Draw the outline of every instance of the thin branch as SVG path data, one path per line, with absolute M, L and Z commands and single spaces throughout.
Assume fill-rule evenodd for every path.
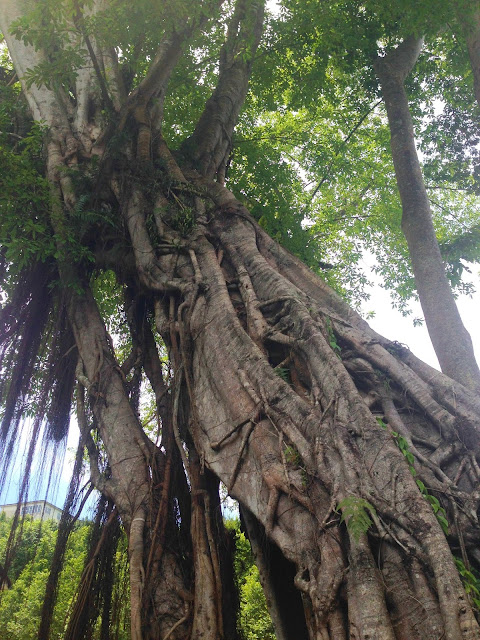
M 328 165 L 323 176 L 317 186 L 314 190 L 311 196 L 309 205 L 310 207 L 317 193 L 322 186 L 328 178 L 331 170 L 335 161 L 341 152 L 352 137 L 360 127 L 366 119 L 382 101 L 380 98 L 365 114 L 363 114 L 359 120 L 352 129 L 340 145 L 338 149 Z
M 74 0 L 74 8 L 77 14 L 73 16 L 73 22 L 83 36 L 89 55 L 91 59 L 100 88 L 103 100 L 108 111 L 115 113 L 115 108 L 113 102 L 109 94 L 105 79 L 100 68 L 99 63 L 90 39 L 85 28 L 84 18 L 78 3 L 78 0 Z
M 13 137 L 18 140 L 22 140 L 25 138 L 21 136 L 12 132 L 8 132 L 0 131 L 0 135 L 5 135 Z

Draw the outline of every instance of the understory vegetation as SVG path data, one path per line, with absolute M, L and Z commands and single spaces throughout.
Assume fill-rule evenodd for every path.
M 11 567 L 10 576 L 11 586 L 0 595 L 0 637 L 4 640 L 35 640 L 37 636 L 42 606 L 57 535 L 57 524 L 51 520 L 41 521 L 26 517 L 22 525 L 22 531 Z M 232 536 L 235 544 L 234 558 L 235 574 L 240 603 L 237 622 L 238 631 L 242 640 L 275 640 L 272 622 L 268 614 L 264 595 L 248 541 L 240 529 L 239 519 L 228 519 L 225 524 Z M 81 521 L 74 528 L 69 538 L 58 586 L 58 593 L 52 620 L 51 638 L 57 640 L 63 640 L 66 630 L 82 575 L 88 562 L 89 539 L 92 533 L 92 522 Z M 115 585 L 113 614 L 108 626 L 109 640 L 126 640 L 130 637 L 128 592 L 126 576 L 128 563 L 126 541 L 123 536 L 118 545 L 112 570 Z M 0 514 L 0 555 L 4 555 L 13 521 Z M 88 638 L 92 640 L 103 640 L 101 616 Z

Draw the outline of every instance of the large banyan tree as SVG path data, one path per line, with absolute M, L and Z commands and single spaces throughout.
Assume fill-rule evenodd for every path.
M 226 181 L 234 131 L 247 95 L 252 66 L 263 64 L 257 52 L 262 36 L 265 9 L 262 0 L 125 3 L 119 0 L 0 0 L 0 26 L 29 112 L 16 104 L 17 129 L 9 133 L 13 145 L 27 128 L 31 147 L 43 140 L 34 171 L 21 164 L 8 168 L 10 205 L 2 200 L 2 226 L 16 238 L 1 253 L 5 299 L 1 317 L 4 469 L 13 455 L 27 399 L 35 397 L 31 450 L 44 425 L 51 442 L 64 439 L 72 406 L 81 432 L 76 474 L 85 448 L 92 485 L 103 495 L 105 531 L 119 520 L 128 535 L 132 640 L 237 639 L 231 541 L 223 528 L 219 495 L 220 481 L 238 503 L 252 545 L 278 639 L 353 640 L 472 640 L 480 638 L 476 569 L 480 569 L 480 482 L 478 377 L 441 373 L 420 361 L 404 345 L 382 338 L 319 277 L 266 233 Z M 85 638 L 92 621 L 87 594 L 95 580 L 89 572 L 64 637 Z M 146 428 L 138 416 L 141 391 L 147 380 L 154 395 L 158 433 Z M 57 573 L 52 570 L 39 637 L 47 640 Z M 65 516 L 56 558 L 59 563 L 70 520 Z M 189 102 L 188 82 L 197 84 L 196 101 Z M 79 480 L 71 485 L 70 506 L 74 503 Z M 98 535 L 96 557 L 108 535 Z M 195 114 L 191 128 L 178 119 Z M 26 238 L 21 259 L 15 249 Z

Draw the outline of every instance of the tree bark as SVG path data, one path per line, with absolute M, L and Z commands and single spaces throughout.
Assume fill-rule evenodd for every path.
M 76 378 L 88 391 L 89 405 L 80 421 L 89 456 L 93 484 L 115 504 L 129 537 L 132 640 L 236 640 L 228 551 L 223 543 L 218 496 L 218 479 L 225 484 L 277 555 L 272 567 L 260 566 L 280 637 L 293 637 L 292 619 L 284 610 L 288 595 L 296 588 L 295 609 L 302 635 L 317 640 L 443 638 L 447 640 L 475 640 L 480 630 L 451 553 L 460 554 L 465 565 L 479 569 L 479 398 L 466 387 L 418 361 L 408 350 L 375 334 L 326 284 L 267 236 L 223 183 L 223 169 L 231 133 L 246 93 L 246 84 L 261 29 L 263 10 L 258 3 L 240 0 L 232 17 L 218 80 L 232 107 L 217 96 L 209 102 L 191 139 L 175 157 L 161 137 L 160 113 L 148 99 L 141 109 L 153 118 L 133 117 L 138 98 L 126 97 L 118 106 L 119 126 L 131 127 L 119 162 L 108 162 L 108 132 L 86 145 L 69 125 L 79 119 L 64 118 L 48 106 L 61 100 L 53 91 L 37 101 L 37 88 L 25 88 L 31 104 L 50 128 L 46 171 L 52 188 L 51 222 L 54 229 L 62 287 L 68 298 L 68 314 L 80 360 Z M 78 197 L 66 170 L 72 162 L 89 162 L 96 145 L 105 150 L 100 179 L 107 186 L 116 224 L 92 230 L 89 248 L 99 269 L 113 269 L 124 294 L 133 354 L 119 363 L 89 284 L 94 275 L 84 264 L 70 264 L 65 229 Z M 141 367 L 153 387 L 162 434 L 160 443 L 147 438 L 139 421 L 129 373 Z M 23 53 L 34 54 L 19 41 L 8 41 L 22 73 Z M 156 331 L 168 351 L 169 369 L 162 366 L 152 332 Z M 1 27 L 6 33 L 15 2 L 4 2 Z M 240 56 L 248 28 L 253 32 L 247 56 Z M 92 433 L 100 439 L 106 459 L 104 466 Z M 431 505 L 448 521 L 448 535 Z M 137 165 L 155 177 L 153 188 Z M 117 234 L 106 244 L 105 235 L 114 226 Z M 168 43 L 162 42 L 156 60 L 161 60 Z
M 413 67 L 420 53 L 424 39 L 410 37 L 384 57 L 376 60 L 375 69 L 379 79 L 387 113 L 391 134 L 391 147 L 397 182 L 402 204 L 402 229 L 408 245 L 416 286 L 430 337 L 442 370 L 447 375 L 476 392 L 480 391 L 480 371 L 476 361 L 470 336 L 464 326 L 459 314 L 445 271 L 433 224 L 429 200 L 415 146 L 413 123 L 404 84 L 406 77 Z
M 475 2 L 472 3 L 456 2 L 457 16 L 467 46 L 473 77 L 473 84 L 475 98 L 480 108 L 480 10 Z

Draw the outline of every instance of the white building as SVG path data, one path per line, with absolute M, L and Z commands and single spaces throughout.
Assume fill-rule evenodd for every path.
M 29 501 L 24 503 L 21 508 L 21 515 L 28 515 L 33 517 L 33 519 L 47 520 L 54 519 L 56 522 L 60 521 L 62 511 L 63 510 L 44 500 L 39 500 L 35 501 Z M 14 516 L 17 507 L 17 503 L 0 505 L 0 513 L 5 513 L 7 518 Z

